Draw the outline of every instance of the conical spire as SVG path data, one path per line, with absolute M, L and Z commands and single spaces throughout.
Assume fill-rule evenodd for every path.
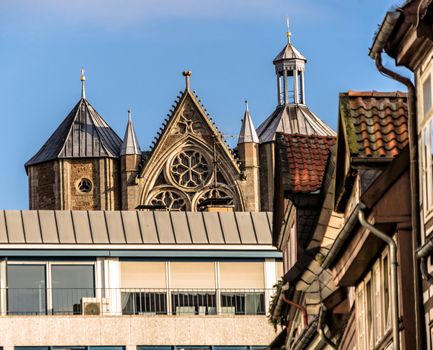
M 248 109 L 248 100 L 246 100 L 245 103 L 246 107 L 243 120 L 242 121 L 242 125 L 238 140 L 238 144 L 245 143 L 259 143 L 259 139 L 258 137 L 254 126 Z
M 138 142 L 132 122 L 131 116 L 131 112 L 132 111 L 128 110 L 128 119 L 127 126 L 125 132 L 123 143 L 122 143 L 120 155 L 122 156 L 125 155 L 140 155 L 141 153 L 140 147 Z

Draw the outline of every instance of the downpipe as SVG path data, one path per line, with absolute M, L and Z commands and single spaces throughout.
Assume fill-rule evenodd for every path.
M 282 300 L 286 303 L 300 310 L 302 314 L 303 326 L 306 327 L 308 326 L 308 316 L 307 309 L 303 306 L 287 299 L 285 295 L 283 293 L 282 295 Z
M 410 79 L 399 74 L 383 66 L 382 61 L 382 53 L 383 47 L 374 51 L 374 58 L 378 71 L 390 78 L 406 86 L 408 94 L 408 122 L 410 161 L 410 175 L 411 197 L 412 233 L 412 242 L 414 250 L 419 246 L 420 218 L 419 190 L 420 190 L 418 167 L 417 125 L 416 106 L 416 92 L 415 87 Z M 417 328 L 421 328 L 417 331 L 416 348 L 422 350 L 425 346 L 425 335 L 423 331 L 423 324 L 422 297 L 421 281 L 419 277 L 419 273 L 416 267 L 418 264 L 417 258 L 419 255 L 414 254 L 413 258 L 414 270 L 414 281 L 415 315 Z M 423 277 L 423 270 L 426 269 L 426 259 L 420 259 L 420 263 L 421 277 Z M 433 277 L 430 281 L 433 283 Z
M 364 211 L 366 208 L 365 204 L 360 203 L 360 209 L 358 213 L 358 218 L 360 223 L 363 227 L 367 229 L 374 235 L 380 239 L 386 242 L 389 248 L 390 252 L 391 274 L 391 295 L 392 317 L 393 350 L 400 350 L 400 336 L 399 332 L 398 311 L 398 287 L 397 270 L 398 266 L 397 257 L 397 246 L 394 240 L 390 237 L 367 222 Z
M 326 307 L 322 304 L 319 311 L 319 315 L 317 327 L 317 331 L 321 339 L 329 346 L 333 349 L 337 349 L 336 345 L 332 340 L 327 337 L 324 331 L 325 321 L 324 323 Z
M 427 260 L 429 256 L 433 253 L 433 241 L 431 240 L 430 240 L 417 250 L 417 257 L 420 261 L 420 267 L 422 278 L 426 280 L 428 283 L 433 284 L 433 276 L 432 274 L 428 272 L 427 264 Z

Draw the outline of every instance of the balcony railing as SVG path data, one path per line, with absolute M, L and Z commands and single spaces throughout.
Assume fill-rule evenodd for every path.
M 265 315 L 266 309 L 265 302 L 273 292 L 272 290 L 258 289 L 150 289 L 146 288 L 110 289 L 83 288 L 65 289 L 58 288 L 54 289 L 46 288 L 15 289 L 10 288 L 1 290 L 1 315 L 146 315 L 150 316 L 159 315 Z

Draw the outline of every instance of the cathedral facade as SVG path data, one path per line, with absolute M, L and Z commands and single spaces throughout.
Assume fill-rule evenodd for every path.
M 81 76 L 82 88 L 81 98 L 69 114 L 41 148 L 25 165 L 29 180 L 30 209 L 83 210 L 149 210 L 200 211 L 214 207 L 237 211 L 271 211 L 273 206 L 274 150 L 276 133 L 334 135 L 333 131 L 308 109 L 305 103 L 304 72 L 306 58 L 289 41 L 273 61 L 276 69 L 278 103 L 276 109 L 256 130 L 251 119 L 247 102 L 236 149 L 231 149 L 195 93 L 190 88 L 190 71 L 184 71 L 185 89 L 180 93 L 168 118 L 164 120 L 151 150 L 141 151 L 130 113 L 123 141 L 97 112 L 86 98 L 84 71 Z

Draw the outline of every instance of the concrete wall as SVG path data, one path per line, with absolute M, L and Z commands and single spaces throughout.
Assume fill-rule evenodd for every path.
M 0 345 L 6 350 L 12 350 L 14 346 L 72 346 L 121 345 L 125 346 L 150 345 L 268 345 L 276 335 L 266 316 L 156 316 L 149 317 L 143 316 L 114 316 L 110 317 L 86 316 L 6 316 L 0 318 Z

